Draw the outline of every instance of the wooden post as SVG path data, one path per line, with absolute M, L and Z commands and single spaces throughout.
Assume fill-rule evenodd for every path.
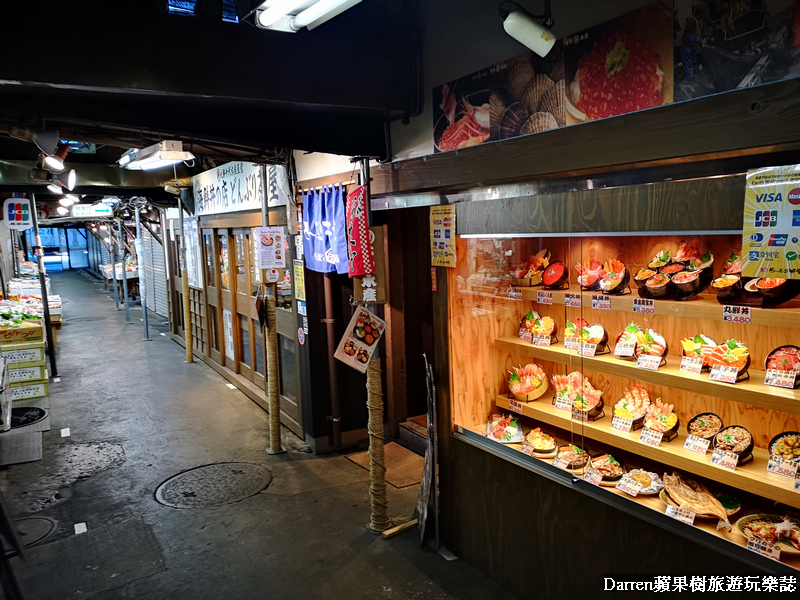
M 282 453 L 280 421 L 280 405 L 278 380 L 279 376 L 277 355 L 278 351 L 277 344 L 276 317 L 276 286 L 274 282 L 265 285 L 271 289 L 272 293 L 266 295 L 267 316 L 266 320 L 267 330 L 267 371 L 268 401 L 270 421 L 270 443 L 269 454 L 275 454 Z
M 182 201 L 179 198 L 180 236 L 181 241 L 180 254 L 180 267 L 182 282 L 184 325 L 184 337 L 186 352 L 186 363 L 193 363 L 193 342 L 190 305 L 189 296 L 190 292 L 186 268 L 187 263 L 186 258 L 186 241 L 184 229 L 184 222 Z
M 381 359 L 373 359 L 369 364 L 367 372 L 367 384 L 368 396 L 367 400 L 370 467 L 370 503 L 371 511 L 369 529 L 376 533 L 387 530 L 390 526 L 388 515 L 388 501 L 386 493 L 386 471 L 384 451 L 383 404 L 383 397 L 381 377 Z

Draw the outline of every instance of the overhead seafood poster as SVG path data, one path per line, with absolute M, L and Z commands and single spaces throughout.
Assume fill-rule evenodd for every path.
M 790 279 L 800 279 L 800 165 L 785 166 L 765 168 L 748 171 L 744 208 L 743 229 L 742 276 Z
M 386 328 L 386 322 L 381 319 L 362 306 L 358 306 L 335 352 L 334 357 L 362 373 L 366 372 L 369 363 L 380 339 Z
M 455 228 L 455 206 L 451 205 L 431 206 L 430 214 L 431 265 L 454 268 L 456 267 Z

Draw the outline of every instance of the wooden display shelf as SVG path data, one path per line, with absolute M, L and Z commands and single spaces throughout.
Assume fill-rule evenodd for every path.
M 656 315 L 723 321 L 723 305 L 718 302 L 715 295 L 702 294 L 688 300 L 682 301 L 656 299 L 653 306 Z M 800 300 L 795 299 L 777 308 L 768 309 L 751 306 L 751 325 L 762 325 L 800 328 Z M 591 296 L 602 292 L 583 292 L 578 287 L 574 289 L 560 290 L 552 290 L 552 303 L 563 305 L 565 301 L 565 293 L 580 294 L 582 307 L 591 309 Z M 620 296 L 610 295 L 611 310 L 618 311 L 633 312 L 633 300 L 640 298 L 632 283 L 632 293 Z M 536 302 L 538 291 L 545 291 L 543 287 L 521 287 L 523 300 Z
M 765 471 L 770 454 L 765 450 L 755 447 L 752 461 L 732 471 L 711 464 L 711 452 L 701 455 L 682 448 L 687 437 L 683 431 L 673 441 L 663 443 L 657 448 L 638 442 L 640 430 L 626 433 L 611 428 L 610 408 L 605 418 L 592 422 L 582 423 L 571 419 L 571 415 L 565 411 L 557 409 L 545 398 L 536 401 L 522 404 L 524 416 L 570 431 L 576 426 L 575 432 L 586 437 L 712 480 L 745 491 L 800 509 L 800 493 L 794 491 L 794 480 Z M 503 409 L 510 410 L 510 399 L 501 395 L 496 397 L 496 405 Z
M 723 383 L 710 380 L 707 372 L 696 375 L 679 371 L 680 358 L 672 355 L 667 357 L 668 364 L 655 371 L 637 368 L 633 360 L 624 360 L 609 354 L 592 357 L 581 357 L 574 351 L 568 350 L 561 345 L 553 346 L 547 348 L 534 346 L 517 338 L 497 338 L 494 345 L 500 349 L 540 359 L 598 371 L 608 374 L 622 376 L 657 385 L 661 385 L 779 411 L 800 415 L 800 390 L 788 389 L 764 385 L 765 372 L 751 369 L 750 379 L 733 384 Z

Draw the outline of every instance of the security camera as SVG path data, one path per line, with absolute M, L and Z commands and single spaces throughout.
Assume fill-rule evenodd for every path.
M 163 188 L 166 192 L 175 195 L 180 195 L 180 190 L 177 186 L 169 185 L 164 185 Z
M 504 19 L 503 24 L 505 31 L 511 36 L 541 57 L 545 57 L 555 44 L 556 37 L 550 29 L 554 23 L 550 10 L 550 0 L 545 1 L 545 13 L 541 15 L 533 15 L 515 2 L 501 2 L 498 9 L 499 15 Z

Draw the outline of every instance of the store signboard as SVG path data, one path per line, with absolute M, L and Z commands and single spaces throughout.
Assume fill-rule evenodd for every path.
M 111 205 L 103 204 L 95 204 L 91 205 L 87 204 L 75 204 L 70 207 L 71 217 L 76 218 L 90 218 L 113 217 L 113 208 Z
M 283 227 L 257 227 L 254 231 L 254 238 L 253 242 L 256 250 L 256 265 L 258 270 L 271 269 L 285 269 L 286 263 L 285 232 Z
M 360 372 L 365 373 L 376 349 L 379 341 L 386 329 L 386 322 L 381 319 L 362 306 L 358 306 L 350 321 L 334 355 L 339 360 Z
M 743 277 L 758 277 L 792 279 L 800 279 L 800 164 L 758 169 L 748 171 L 744 205 L 743 230 Z
M 240 161 L 234 161 L 202 173 L 193 177 L 193 191 L 195 206 L 195 215 L 204 215 L 219 214 L 251 210 L 261 210 L 265 196 L 264 169 L 263 165 Z
M 3 212 L 4 218 L 3 222 L 9 229 L 22 230 L 26 230 L 33 227 L 30 200 L 23 198 L 9 198 L 5 200 Z
M 233 329 L 233 320 L 232 311 L 223 308 L 223 323 L 224 331 L 225 355 L 228 359 L 235 360 Z
M 440 206 L 431 206 L 430 211 L 430 239 L 432 251 L 431 266 L 456 267 L 455 235 L 455 220 L 456 214 L 454 205 L 444 205 Z
M 272 207 L 285 206 L 287 203 L 289 186 L 286 174 L 286 168 L 282 165 L 268 165 L 265 167 L 266 173 L 267 195 L 267 203 L 268 207 Z
M 194 218 L 184 218 L 184 241 L 186 248 L 186 260 L 185 269 L 188 279 L 189 287 L 203 289 L 203 270 L 200 265 L 202 265 L 202 251 L 200 243 L 200 230 L 198 219 Z

